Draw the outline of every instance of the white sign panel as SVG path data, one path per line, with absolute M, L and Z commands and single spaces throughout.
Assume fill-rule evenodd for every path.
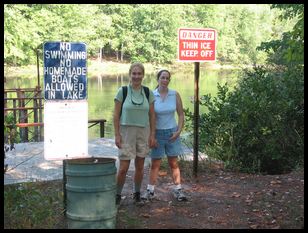
M 44 42 L 44 94 L 45 100 L 81 100 L 87 98 L 87 69 L 86 60 L 87 62 L 86 43 L 71 42 Z
M 58 160 L 90 157 L 88 154 L 88 104 L 87 100 L 82 100 L 56 101 L 45 101 L 44 106 L 44 156 L 46 160 Z

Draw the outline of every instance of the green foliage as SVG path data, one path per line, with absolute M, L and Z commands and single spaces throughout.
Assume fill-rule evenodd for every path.
M 255 50 L 262 41 L 280 39 L 283 31 L 276 28 L 286 28 L 285 23 L 287 19 L 277 20 L 276 14 L 272 13 L 269 4 L 238 4 L 234 5 L 216 4 L 162 4 L 67 4 L 4 4 L 4 55 L 5 63 L 11 65 L 27 65 L 36 63 L 36 53 L 39 49 L 41 61 L 42 44 L 47 41 L 65 41 L 86 42 L 89 56 L 96 56 L 102 47 L 109 55 L 115 56 L 119 60 L 127 59 L 133 61 L 149 62 L 158 64 L 174 62 L 177 58 L 177 50 L 178 42 L 177 35 L 179 27 L 214 28 L 218 31 L 217 55 L 218 61 L 236 64 L 258 64 L 263 63 L 266 57 L 265 52 Z M 292 48 L 296 49 L 296 44 L 290 44 Z
M 208 113 L 200 115 L 200 137 L 201 151 L 206 153 L 210 156 L 224 161 L 227 167 L 240 170 L 246 172 L 261 172 L 273 174 L 287 172 L 293 169 L 299 164 L 303 163 L 304 115 L 303 98 L 304 100 L 304 77 L 302 69 L 287 71 L 274 71 L 266 69 L 263 67 L 258 67 L 251 71 L 247 71 L 233 92 L 228 92 L 227 85 L 222 86 L 218 85 L 218 95 L 212 100 L 210 95 L 203 96 L 200 105 L 208 108 Z M 186 115 L 188 119 L 192 120 L 192 113 L 186 110 Z
M 4 217 L 6 226 L 10 226 L 10 228 L 19 229 L 34 229 L 43 227 L 44 228 L 56 228 L 63 215 L 63 198 L 60 181 L 55 187 L 44 187 L 44 182 L 40 183 L 26 183 L 7 185 L 4 188 Z M 45 189 L 45 192 L 40 191 Z
M 9 145 L 14 145 L 14 143 L 20 142 L 20 138 L 18 136 L 16 132 L 17 132 L 16 130 L 15 119 L 12 113 L 8 114 L 7 113 L 4 117 L 4 143 L 11 144 Z
M 303 165 L 304 159 L 304 86 L 303 45 L 304 41 L 303 32 L 303 5 L 298 6 L 292 5 L 274 5 L 273 8 L 284 9 L 279 19 L 289 19 L 296 17 L 293 29 L 284 33 L 281 40 L 277 39 L 261 44 L 260 48 L 271 54 L 269 68 L 263 66 L 255 67 L 252 71 L 246 70 L 233 92 L 228 92 L 227 85 L 222 86 L 218 85 L 218 95 L 212 100 L 210 95 L 206 95 L 201 98 L 200 105 L 207 108 L 208 112 L 200 115 L 200 150 L 212 157 L 224 161 L 227 167 L 247 172 L 281 173 L 290 171 L 299 165 Z M 186 127 L 192 128 L 193 114 L 185 109 L 185 114 L 188 120 Z
M 274 63 L 280 65 L 290 66 L 291 67 L 295 65 L 304 65 L 304 4 L 279 4 L 277 5 L 273 5 L 273 8 L 276 8 L 284 10 L 281 14 L 279 18 L 282 20 L 287 20 L 292 21 L 294 17 L 297 21 L 294 26 L 292 31 L 287 32 L 283 33 L 281 39 L 274 40 L 267 42 L 262 42 L 260 46 L 256 49 L 265 51 L 270 54 L 269 58 L 269 62 Z

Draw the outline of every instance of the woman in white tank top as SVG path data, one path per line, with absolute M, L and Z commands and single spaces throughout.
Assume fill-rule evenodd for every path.
M 156 147 L 151 150 L 151 166 L 149 182 L 146 193 L 144 194 L 142 198 L 148 200 L 154 198 L 154 190 L 162 158 L 167 155 L 169 165 L 171 169 L 174 186 L 173 191 L 175 198 L 179 201 L 183 201 L 188 200 L 182 190 L 180 173 L 180 169 L 177 160 L 178 156 L 182 154 L 182 149 L 180 139 L 180 135 L 184 125 L 184 112 L 181 98 L 178 92 L 168 88 L 171 76 L 169 70 L 160 70 L 157 75 L 158 86 L 153 92 L 155 99 L 154 106 L 156 122 L 156 131 L 155 135 L 157 143 Z M 178 113 L 178 123 L 176 122 L 175 113 Z

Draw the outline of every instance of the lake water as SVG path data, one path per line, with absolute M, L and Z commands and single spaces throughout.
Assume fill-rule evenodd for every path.
M 123 85 L 127 85 L 129 81 L 128 75 L 121 75 L 105 76 L 99 75 L 93 76 L 88 78 L 88 119 L 96 119 L 103 118 L 107 120 L 105 127 L 105 137 L 109 138 L 113 138 L 113 124 L 112 119 L 114 104 L 113 100 L 118 89 Z M 236 82 L 238 75 L 238 70 L 208 70 L 204 71 L 200 68 L 199 87 L 199 97 L 209 93 L 213 96 L 216 96 L 217 92 L 217 83 L 222 84 L 226 82 L 231 89 Z M 171 79 L 169 86 L 169 88 L 177 90 L 181 96 L 184 108 L 189 108 L 192 112 L 194 107 L 192 101 L 194 94 L 194 73 L 184 72 L 179 73 L 173 73 Z M 37 84 L 37 77 L 31 78 L 16 78 L 6 79 L 5 88 L 17 88 L 19 87 L 24 88 L 35 87 Z M 151 89 L 155 88 L 157 84 L 156 78 L 154 74 L 150 74 L 145 76 L 143 83 Z M 89 129 L 89 139 L 91 139 L 99 137 L 99 126 L 95 126 Z M 204 106 L 200 106 L 200 112 L 205 112 Z M 43 89 L 43 77 L 40 82 Z

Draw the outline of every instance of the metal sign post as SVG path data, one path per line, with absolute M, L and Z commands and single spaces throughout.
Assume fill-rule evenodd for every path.
M 199 127 L 199 79 L 200 61 L 207 62 L 216 60 L 216 45 L 217 33 L 215 29 L 210 29 L 180 28 L 178 31 L 178 38 L 179 42 L 178 53 L 178 57 L 179 61 L 195 62 L 194 71 L 194 118 L 193 157 L 193 174 L 196 178 L 197 175 L 198 161 L 199 139 L 198 141 Z
M 194 71 L 194 77 L 195 75 L 194 84 L 194 124 L 193 151 L 193 173 L 194 177 L 197 177 L 198 160 L 199 142 L 198 134 L 199 130 L 199 76 L 200 64 L 199 62 L 195 62 Z

